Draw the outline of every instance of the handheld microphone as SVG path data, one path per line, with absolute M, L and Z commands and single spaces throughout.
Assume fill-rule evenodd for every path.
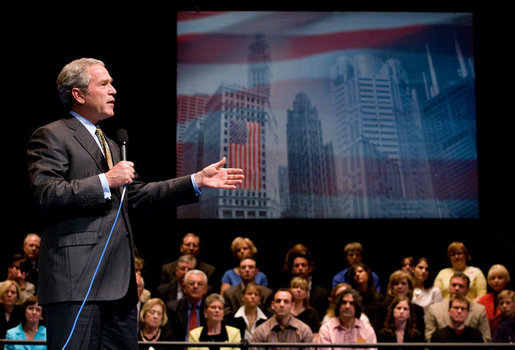
M 121 150 L 121 157 L 123 161 L 127 161 L 126 147 L 128 143 L 128 134 L 126 130 L 124 129 L 118 129 L 116 133 L 117 136 L 117 140 Z

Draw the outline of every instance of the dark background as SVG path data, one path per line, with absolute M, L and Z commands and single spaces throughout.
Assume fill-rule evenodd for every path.
M 503 105 L 510 100 L 505 77 L 513 76 L 512 64 L 508 61 L 509 30 L 504 28 L 510 23 L 509 12 L 486 5 L 449 5 L 441 1 L 409 7 L 393 4 L 355 8 L 318 4 L 316 8 L 284 7 L 260 5 L 250 8 L 243 5 L 187 3 L 182 5 L 125 4 L 121 5 L 91 2 L 63 7 L 21 4 L 3 11 L 1 28 L 2 66 L 1 74 L 3 135 L 2 180 L 4 190 L 2 216 L 4 229 L 0 252 L 0 278 L 5 277 L 8 258 L 13 252 L 20 251 L 25 234 L 40 229 L 31 201 L 27 182 L 25 153 L 27 139 L 36 127 L 55 120 L 64 113 L 57 98 L 55 82 L 60 69 L 71 60 L 82 57 L 95 57 L 104 61 L 113 78 L 118 93 L 116 97 L 116 117 L 104 123 L 104 128 L 112 137 L 117 128 L 126 128 L 129 136 L 128 158 L 135 162 L 137 171 L 149 181 L 175 177 L 175 59 L 176 11 L 181 9 L 200 10 L 260 9 L 265 10 L 357 10 L 474 12 L 475 35 L 480 197 L 480 218 L 471 220 L 281 220 L 177 220 L 174 213 L 132 214 L 136 243 L 146 263 L 144 275 L 151 291 L 156 284 L 161 264 L 177 259 L 181 238 L 187 232 L 194 232 L 201 236 L 202 259 L 217 266 L 219 274 L 235 265 L 230 249 L 231 240 L 238 235 L 250 237 L 259 249 L 258 265 L 268 276 L 273 289 L 281 284 L 281 269 L 285 253 L 294 243 L 302 242 L 312 249 L 317 268 L 315 275 L 319 283 L 329 288 L 333 275 L 344 268 L 343 246 L 350 241 L 360 241 L 365 247 L 365 261 L 379 274 L 383 289 L 390 273 L 399 267 L 401 256 L 428 256 L 434 275 L 446 265 L 446 248 L 449 243 L 456 240 L 465 242 L 473 258 L 471 265 L 480 267 L 485 274 L 493 263 L 502 263 L 512 272 L 515 250 L 512 222 L 512 169 L 513 147 L 509 141 L 512 111 Z

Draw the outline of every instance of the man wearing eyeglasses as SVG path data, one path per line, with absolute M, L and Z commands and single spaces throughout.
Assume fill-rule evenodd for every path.
M 449 313 L 449 325 L 438 330 L 431 336 L 431 342 L 461 343 L 478 342 L 483 342 L 483 338 L 480 332 L 475 328 L 466 326 L 465 322 L 469 313 L 470 302 L 465 296 L 460 295 L 451 297 L 449 304 L 448 315 Z
M 439 329 L 447 327 L 450 323 L 449 312 L 450 299 L 454 297 L 463 296 L 467 295 L 469 288 L 469 278 L 465 273 L 457 272 L 450 278 L 449 289 L 449 296 L 437 303 L 430 305 L 427 312 L 425 323 L 425 337 L 428 342 L 431 339 L 433 334 Z M 469 309 L 465 322 L 467 326 L 478 329 L 482 335 L 484 341 L 488 343 L 491 339 L 491 333 L 485 307 L 482 305 L 474 302 L 470 302 Z
M 181 341 L 187 341 L 189 332 L 191 330 L 205 324 L 205 318 L 203 313 L 204 305 L 204 298 L 208 291 L 207 275 L 199 270 L 195 269 L 187 272 L 184 278 L 184 292 L 185 296 L 183 298 L 171 301 L 166 304 L 169 322 L 170 332 L 172 335 L 172 340 Z

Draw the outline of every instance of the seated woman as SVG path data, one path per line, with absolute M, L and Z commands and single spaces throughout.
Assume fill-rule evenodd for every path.
M 243 294 L 243 301 L 244 305 L 240 307 L 228 323 L 233 326 L 239 329 L 241 334 L 241 338 L 250 340 L 256 327 L 265 321 L 267 317 L 263 311 L 259 307 L 262 296 L 262 290 L 261 286 L 251 282 L 246 285 Z
M 497 302 L 499 293 L 506 289 L 507 286 L 510 281 L 510 275 L 506 267 L 500 264 L 496 264 L 491 266 L 487 274 L 487 278 L 488 284 L 492 291 L 478 298 L 474 301 L 485 306 L 487 316 L 491 328 L 492 334 L 497 326 L 499 316 L 501 312 Z
M 17 282 L 10 280 L 4 280 L 0 285 L 0 339 L 5 338 L 7 330 L 16 326 L 21 322 L 23 315 L 21 296 L 21 290 Z
M 424 334 L 417 329 L 417 324 L 415 320 L 415 316 L 414 309 L 410 306 L 411 302 L 408 296 L 403 295 L 398 297 L 394 297 L 387 310 L 384 326 L 377 334 L 377 342 L 394 342 L 398 343 L 415 342 L 424 342 Z
M 24 303 L 22 307 L 23 313 L 21 323 L 17 326 L 8 330 L 7 332 L 6 339 L 17 340 L 46 340 L 46 327 L 40 323 L 42 320 L 42 307 L 38 305 L 38 296 L 30 296 Z M 48 348 L 44 345 L 5 345 L 5 350 L 45 350 Z
M 140 312 L 140 329 L 137 340 L 149 343 L 154 343 L 158 341 L 162 341 L 171 340 L 169 335 L 164 328 L 168 321 L 166 310 L 166 306 L 162 300 L 158 298 L 151 298 L 144 303 Z M 153 349 L 157 350 L 162 348 L 152 344 L 147 347 L 140 347 L 140 349 Z
M 426 257 L 420 257 L 415 262 L 415 266 L 413 270 L 414 284 L 412 303 L 423 307 L 425 315 L 430 305 L 437 302 L 442 301 L 442 294 L 439 288 L 431 283 L 429 279 L 429 263 Z
M 201 326 L 190 331 L 188 341 L 191 342 L 220 342 L 239 343 L 241 339 L 240 329 L 225 324 L 223 323 L 224 313 L 224 308 L 225 300 L 220 294 L 212 293 L 205 300 L 204 309 L 204 313 L 206 321 L 206 326 Z M 240 348 L 210 347 L 209 349 L 206 347 L 189 347 L 188 350 L 229 350 L 234 349 L 238 350 Z
M 234 257 L 237 259 L 238 263 L 236 267 L 226 270 L 222 277 L 221 282 L 220 294 L 222 295 L 225 290 L 232 286 L 240 284 L 242 282 L 239 271 L 239 262 L 244 258 L 250 257 L 254 257 L 257 253 L 257 249 L 252 241 L 248 238 L 241 237 L 237 237 L 232 241 L 231 248 Z M 255 277 L 255 283 L 261 285 L 268 286 L 268 281 L 266 276 L 262 271 L 258 271 Z
M 294 316 L 305 323 L 310 327 L 312 331 L 314 336 L 314 340 L 316 341 L 319 328 L 320 328 L 320 318 L 317 311 L 309 305 L 308 296 L 308 281 L 302 277 L 298 276 L 293 278 L 290 282 L 290 289 L 293 296 L 293 300 L 291 312 Z
M 467 296 L 470 300 L 472 300 L 487 293 L 487 281 L 481 269 L 467 264 L 471 261 L 471 257 L 465 245 L 461 242 L 453 242 L 448 246 L 447 253 L 448 261 L 451 266 L 440 270 L 435 279 L 434 284 L 440 288 L 443 298 L 449 297 L 449 283 L 451 278 L 455 272 L 461 272 L 467 275 L 470 281 Z

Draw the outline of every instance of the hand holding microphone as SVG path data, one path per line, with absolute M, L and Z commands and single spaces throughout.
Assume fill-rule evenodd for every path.
M 134 163 L 126 160 L 126 147 L 128 143 L 128 135 L 126 129 L 117 130 L 117 139 L 120 146 L 122 160 L 111 168 L 108 172 L 105 173 L 108 183 L 110 188 L 115 188 L 130 184 L 133 180 L 135 172 L 134 167 Z

